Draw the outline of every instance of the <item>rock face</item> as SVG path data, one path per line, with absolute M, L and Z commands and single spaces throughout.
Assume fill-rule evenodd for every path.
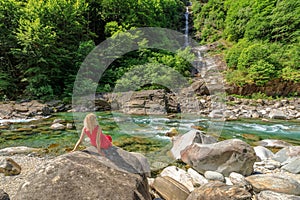
M 220 182 L 210 182 L 194 190 L 189 196 L 186 200 L 237 200 L 251 200 L 252 195 L 246 190 L 244 188 L 237 186 L 230 186 Z
M 237 94 L 245 96 L 260 92 L 265 94 L 269 96 L 286 96 L 293 93 L 300 93 L 300 83 L 296 83 L 285 81 L 284 81 L 277 79 L 278 80 L 271 81 L 266 84 L 267 85 L 261 86 L 257 86 L 254 84 L 247 84 L 242 87 L 237 86 L 233 86 L 227 87 L 227 88 L 226 92 L 230 94 Z
M 206 171 L 216 171 L 223 174 L 224 176 L 228 176 L 231 172 L 235 172 L 239 173 L 243 175 L 250 175 L 253 171 L 253 165 L 256 159 L 255 153 L 252 147 L 246 143 L 240 140 L 236 139 L 231 139 L 212 144 L 199 144 L 195 143 L 189 146 L 181 152 L 181 157 L 182 161 L 188 164 L 201 173 L 203 173 Z
M 15 197 L 18 200 L 24 200 L 29 199 L 33 200 L 72 199 L 117 199 L 126 200 L 130 199 L 143 200 L 151 200 L 147 180 L 144 173 L 143 175 L 131 173 L 131 168 L 134 168 L 133 164 L 119 154 L 117 149 L 109 150 L 105 152 L 108 157 L 103 157 L 95 153 L 95 149 L 91 149 L 91 151 L 87 151 L 70 153 L 60 156 L 50 161 L 44 165 L 31 176 L 26 181 L 20 188 Z M 109 156 L 108 153 L 115 154 Z M 118 165 L 122 162 L 121 166 Z
M 300 183 L 290 178 L 276 175 L 268 174 L 261 174 L 257 175 L 254 175 L 246 177 L 246 179 L 253 187 L 254 191 L 258 192 L 266 190 L 270 190 L 276 192 L 294 195 L 300 195 Z
M 180 152 L 186 148 L 188 146 L 194 143 L 205 144 L 209 144 L 218 142 L 217 141 L 215 138 L 209 135 L 207 135 L 200 131 L 192 130 L 184 134 L 173 139 L 173 146 L 171 150 L 171 153 L 174 158 L 178 160 L 178 159 L 182 159 L 181 158 Z
M 7 158 L 0 160 L 0 173 L 4 173 L 5 175 L 10 176 L 17 175 L 21 173 L 21 166 L 14 161 L 14 160 L 10 158 Z

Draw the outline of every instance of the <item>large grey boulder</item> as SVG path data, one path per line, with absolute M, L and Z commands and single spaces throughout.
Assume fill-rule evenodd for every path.
M 137 158 L 132 154 L 114 147 L 105 151 L 106 158 L 96 153 L 95 147 L 85 151 L 79 151 L 62 155 L 49 161 L 43 165 L 25 181 L 23 185 L 21 186 L 14 199 L 19 200 L 34 200 L 73 199 L 115 199 L 126 200 L 130 199 L 139 200 L 151 200 L 148 184 L 145 174 L 141 170 L 144 166 L 136 166 L 140 159 L 141 158 Z
M 181 155 L 180 154 L 182 150 L 183 150 L 190 145 L 194 143 L 205 144 L 217 143 L 217 139 L 212 136 L 204 134 L 203 132 L 196 130 L 192 130 L 182 135 L 178 136 L 173 139 L 173 146 L 171 150 L 171 153 L 174 158 L 178 160 L 181 159 Z
M 253 165 L 257 157 L 252 147 L 246 143 L 238 139 L 231 139 L 212 144 L 199 144 L 195 143 L 189 146 L 181 152 L 181 157 L 182 161 L 191 166 L 199 172 L 203 173 L 206 171 L 216 171 L 223 174 L 224 176 L 228 176 L 231 172 L 235 172 L 239 173 L 243 175 L 248 175 L 252 174 L 253 170 Z

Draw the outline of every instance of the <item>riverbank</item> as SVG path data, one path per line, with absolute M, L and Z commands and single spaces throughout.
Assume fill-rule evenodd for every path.
M 135 92 L 129 92 L 114 94 L 110 93 L 100 94 L 96 95 L 94 103 L 89 103 L 89 106 L 85 106 L 79 103 L 71 105 L 58 100 L 43 103 L 35 100 L 19 102 L 14 101 L 0 102 L 0 125 L 10 119 L 28 119 L 32 118 L 39 119 L 60 112 L 92 112 L 107 111 L 120 112 L 132 115 L 160 115 L 185 114 L 196 114 L 202 117 L 216 118 L 224 120 L 253 119 L 259 119 L 266 120 L 270 119 L 293 120 L 300 120 L 300 97 L 276 99 L 251 99 L 239 98 L 232 96 L 225 96 L 207 95 L 203 82 L 199 81 L 193 83 L 190 87 L 185 90 L 183 95 L 177 96 L 164 90 L 150 90 Z M 87 96 L 86 101 L 90 101 Z
M 264 200 L 279 197 L 283 199 L 299 199 L 300 178 L 299 157 L 300 146 L 295 146 L 279 141 L 273 141 L 273 144 L 277 144 L 277 154 L 262 146 L 251 147 L 240 140 L 232 139 L 218 142 L 215 138 L 193 130 L 176 138 L 173 143 L 170 156 L 178 157 L 180 161 L 175 165 L 162 167 L 159 172 L 155 171 L 148 179 L 138 175 L 149 174 L 150 169 L 145 158 L 140 154 L 126 152 L 119 148 L 106 152 L 106 159 L 93 154 L 93 149 L 89 148 L 85 151 L 64 154 L 57 157 L 40 157 L 36 155 L 34 149 L 23 148 L 23 152 L 16 148 L 5 151 L 0 151 L 1 169 L 6 158 L 14 160 L 21 167 L 21 173 L 13 176 L 5 176 L 0 172 L 0 188 L 8 194 L 11 199 L 20 199 L 23 195 L 35 199 L 39 196 L 49 199 L 43 187 L 49 190 L 56 188 L 68 188 L 63 190 L 58 190 L 56 194 L 50 193 L 54 197 L 84 195 L 90 197 L 96 195 L 101 189 L 101 197 L 111 199 L 117 195 L 124 194 L 125 188 L 130 187 L 143 193 L 140 194 L 148 197 L 142 199 L 161 199 L 196 200 L 199 195 L 204 199 L 215 199 L 220 195 L 225 199 L 247 199 Z M 133 159 L 125 155 L 137 156 L 139 162 L 130 164 L 144 171 L 133 172 L 124 164 L 124 160 L 118 164 L 114 159 L 121 159 L 115 153 L 126 159 Z M 112 181 L 116 181 L 116 177 L 124 178 L 124 182 L 119 182 L 113 187 L 123 188 L 121 193 L 117 192 L 113 194 L 110 187 Z M 99 184 L 102 186 L 88 190 L 81 190 L 82 178 L 87 185 Z M 209 148 L 209 151 L 198 151 L 202 148 Z M 94 174 L 93 179 L 83 175 Z M 136 186 L 131 180 L 138 181 Z M 95 172 L 96 165 L 99 170 Z M 111 165 L 113 160 L 116 165 Z M 218 159 L 220 155 L 224 159 Z M 142 184 L 144 189 L 139 188 Z M 94 181 L 99 179 L 105 181 Z M 130 195 L 128 190 L 126 195 Z

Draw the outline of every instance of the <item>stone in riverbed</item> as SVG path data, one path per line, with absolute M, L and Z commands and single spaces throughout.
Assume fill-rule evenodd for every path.
M 184 134 L 174 138 L 173 142 L 173 146 L 171 150 L 171 153 L 174 158 L 178 160 L 181 159 L 181 155 L 180 154 L 182 150 L 183 150 L 190 145 L 194 143 L 208 144 L 215 143 L 218 141 L 213 137 L 209 135 L 207 135 L 200 131 L 194 130 L 192 130 Z
M 252 195 L 245 189 L 241 187 L 237 186 L 230 186 L 223 183 L 217 181 L 213 181 L 206 184 L 194 190 L 189 196 L 186 200 L 237 200 L 251 200 Z
M 270 190 L 276 192 L 294 195 L 300 195 L 300 183 L 295 180 L 290 178 L 277 175 L 267 174 L 260 174 L 258 175 L 254 175 L 246 177 L 246 180 L 252 185 L 255 192 L 260 192 L 266 190 Z
M 266 190 L 261 192 L 257 195 L 256 194 L 256 199 L 259 200 L 300 200 L 300 196 L 291 195 L 280 193 L 275 192 Z
M 66 128 L 65 125 L 59 123 L 55 123 L 51 125 L 50 129 L 55 130 L 64 130 Z
M 230 172 L 229 179 L 231 180 L 232 184 L 245 187 L 246 188 L 250 189 L 251 187 L 250 185 L 246 180 L 244 176 L 238 173 L 234 172 L 232 172 L 231 174 Z
M 216 171 L 223 174 L 224 176 L 228 176 L 231 172 L 235 172 L 239 173 L 243 175 L 250 175 L 253 171 L 253 165 L 257 157 L 252 147 L 246 143 L 238 139 L 231 139 L 212 144 L 199 144 L 195 143 L 189 146 L 182 151 L 181 150 L 181 155 L 182 161 L 191 166 L 196 170 L 201 173 L 203 173 L 208 170 L 212 171 Z

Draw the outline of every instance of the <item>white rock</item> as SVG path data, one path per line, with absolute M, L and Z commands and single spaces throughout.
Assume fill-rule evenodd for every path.
M 256 154 L 261 160 L 265 160 L 269 158 L 272 158 L 274 156 L 273 152 L 272 152 L 268 149 L 262 146 L 256 146 L 255 148 L 254 146 L 254 150 Z
M 160 176 L 168 176 L 186 186 L 190 192 L 194 190 L 193 182 L 191 177 L 186 171 L 175 166 L 168 166 L 170 167 L 166 167 L 160 174 Z
M 191 176 L 192 180 L 194 186 L 199 185 L 201 185 L 199 186 L 206 184 L 204 183 L 208 183 L 208 181 L 205 177 L 200 174 L 195 170 L 191 168 L 190 167 L 187 171 L 190 176 Z

